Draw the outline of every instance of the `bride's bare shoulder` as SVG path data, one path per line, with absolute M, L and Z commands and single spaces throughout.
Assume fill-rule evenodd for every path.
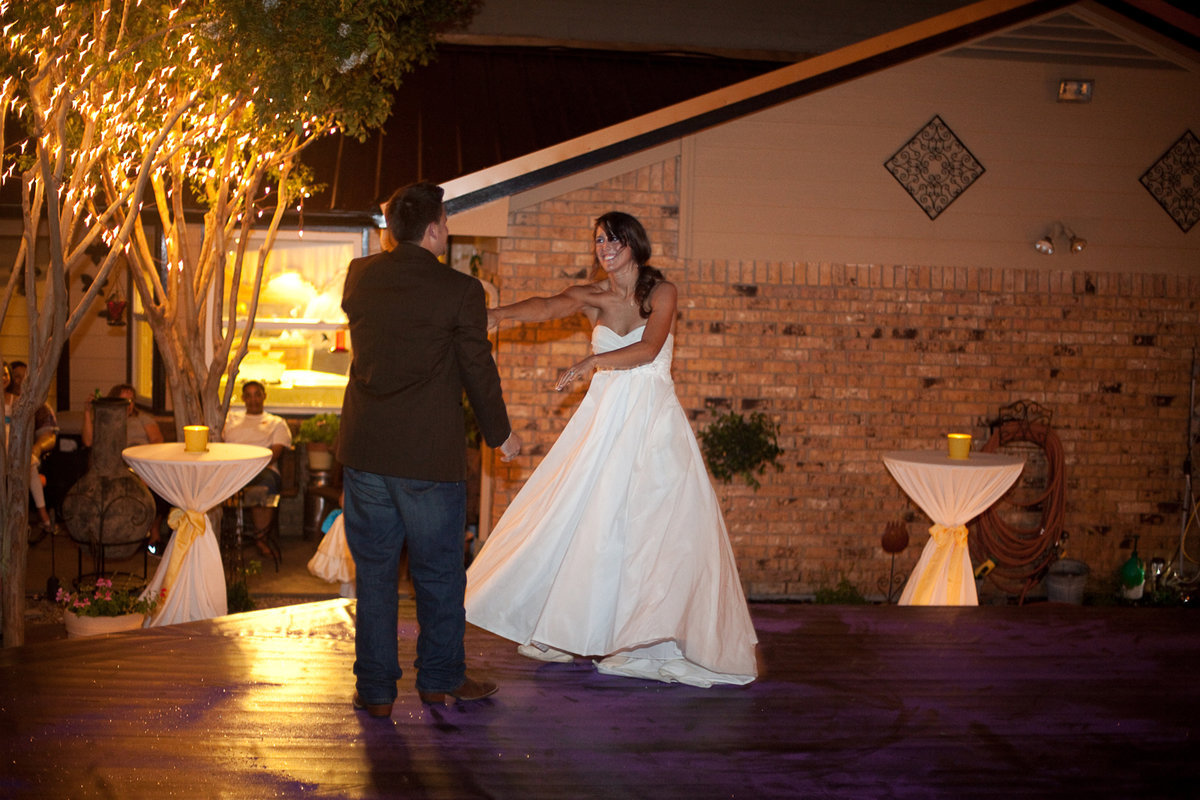
M 601 298 L 610 292 L 609 282 L 607 278 L 602 280 L 573 286 L 566 291 L 583 301 L 592 301 Z

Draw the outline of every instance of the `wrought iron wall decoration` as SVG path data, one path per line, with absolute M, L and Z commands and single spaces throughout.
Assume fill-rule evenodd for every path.
M 1200 219 L 1200 141 L 1189 128 L 1141 177 L 1140 182 L 1181 229 L 1186 234 Z
M 935 116 L 883 164 L 932 220 L 942 212 L 986 171 L 983 166 L 939 116 Z

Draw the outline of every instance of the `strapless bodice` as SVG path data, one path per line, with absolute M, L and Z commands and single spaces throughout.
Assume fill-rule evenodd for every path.
M 604 325 L 596 325 L 592 332 L 592 352 L 598 354 L 613 351 L 627 346 L 641 340 L 644 330 L 644 325 L 621 335 Z M 673 335 L 669 334 L 653 362 L 622 371 L 633 373 L 641 371 L 651 371 L 669 378 L 672 363 Z

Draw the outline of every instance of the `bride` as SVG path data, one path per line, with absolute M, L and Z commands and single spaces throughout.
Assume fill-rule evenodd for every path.
M 704 686 L 749 683 L 757 674 L 754 632 L 720 508 L 692 431 L 676 396 L 670 372 L 678 289 L 648 263 L 651 248 L 643 225 L 627 213 L 609 212 L 595 222 L 595 254 L 607 277 L 548 297 L 534 297 L 489 311 L 489 328 L 505 321 L 533 323 L 584 313 L 593 325 L 591 355 L 562 372 L 555 387 L 559 391 L 594 372 L 588 393 L 554 445 L 501 518 L 467 573 L 466 608 L 468 621 L 518 643 L 520 654 L 543 661 L 572 661 L 575 656 L 602 656 L 595 665 L 603 673 Z

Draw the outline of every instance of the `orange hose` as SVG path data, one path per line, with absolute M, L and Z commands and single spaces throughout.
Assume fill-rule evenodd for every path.
M 1042 448 L 1047 458 L 1047 486 L 1045 492 L 1027 502 L 1019 503 L 1007 498 L 1001 499 L 1006 505 L 1022 509 L 1041 509 L 1041 523 L 1029 529 L 1009 524 L 997 512 L 998 503 L 979 516 L 977 534 L 969 539 L 971 551 L 977 562 L 991 558 L 997 566 L 989 575 L 994 584 L 1009 593 L 1018 595 L 1018 602 L 1023 603 L 1026 593 L 1041 580 L 1051 563 L 1056 559 L 1065 516 L 1065 490 L 1064 455 L 1061 441 L 1047 425 L 1022 420 L 1012 420 L 999 425 L 981 450 L 994 453 L 1002 446 L 1015 442 L 1031 442 Z

